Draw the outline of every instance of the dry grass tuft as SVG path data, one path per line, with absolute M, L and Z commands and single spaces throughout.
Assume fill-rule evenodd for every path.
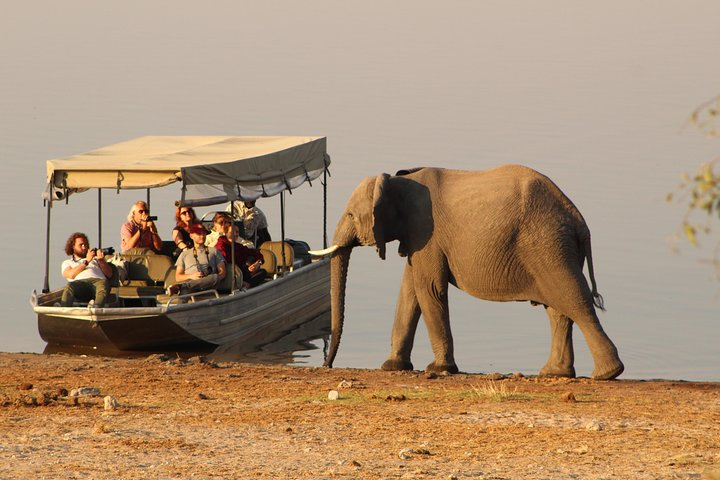
M 509 389 L 506 383 L 493 380 L 489 380 L 477 385 L 471 386 L 472 389 L 476 396 L 481 399 L 487 399 L 500 402 L 501 401 L 511 400 L 524 398 L 524 396 L 517 393 L 517 388 Z

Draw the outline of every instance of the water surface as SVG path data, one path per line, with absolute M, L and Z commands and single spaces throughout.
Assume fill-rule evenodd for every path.
M 609 309 L 599 317 L 626 364 L 625 378 L 677 378 L 720 381 L 719 283 L 702 259 L 711 255 L 712 240 L 697 251 L 685 246 L 675 255 L 668 244 L 683 216 L 683 205 L 664 203 L 665 194 L 674 189 L 680 174 L 718 156 L 720 145 L 683 126 L 692 108 L 720 91 L 718 61 L 720 4 L 714 1 L 678 2 L 611 1 L 600 4 L 565 1 L 531 2 L 368 2 L 349 4 L 327 1 L 257 3 L 253 2 L 121 2 L 16 3 L 5 8 L 0 23 L 4 41 L 0 43 L 0 157 L 5 171 L 0 180 L 0 205 L 6 218 L 3 237 L 8 248 L 3 267 L 0 351 L 44 351 L 28 301 L 31 290 L 43 287 L 45 215 L 41 200 L 45 160 L 74 154 L 142 135 L 226 134 L 231 135 L 327 135 L 332 162 L 329 196 L 330 232 L 351 190 L 365 176 L 425 165 L 478 170 L 509 162 L 524 163 L 550 176 L 578 206 L 591 227 L 597 281 Z M 548 326 L 543 310 L 526 305 L 482 302 L 454 289 L 451 295 L 451 314 L 458 366 L 469 372 L 536 372 L 544 363 L 549 347 Z M 372 249 L 357 249 L 351 258 L 346 327 L 336 365 L 342 367 L 378 367 L 388 354 L 390 330 L 403 262 L 388 244 L 388 260 L 382 263 Z M 62 246 L 69 233 L 81 229 L 97 240 L 95 191 L 53 208 L 51 287 L 61 285 Z M 316 248 L 322 244 L 321 189 L 316 186 L 288 197 L 288 237 L 307 239 Z M 103 244 L 119 245 L 119 228 L 133 200 L 145 197 L 145 191 L 119 193 L 104 192 Z M 176 186 L 153 193 L 152 204 L 162 232 L 169 239 Z M 417 368 L 433 360 L 424 328 L 419 328 L 413 358 Z M 589 375 L 593 367 L 581 335 L 575 332 L 578 375 Z M 272 235 L 279 237 L 278 200 L 260 200 L 270 218 Z M 302 353 L 305 365 L 321 364 L 321 348 Z

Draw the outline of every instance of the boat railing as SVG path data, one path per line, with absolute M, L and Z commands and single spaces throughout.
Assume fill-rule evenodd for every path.
M 163 299 L 162 303 L 167 307 L 173 304 L 177 304 L 194 303 L 198 301 L 204 300 L 208 300 L 210 298 L 201 298 L 198 300 L 199 297 L 205 297 L 214 296 L 216 299 L 222 296 L 218 291 L 214 289 L 209 289 L 211 290 L 206 290 L 179 295 L 166 296 L 167 298 Z

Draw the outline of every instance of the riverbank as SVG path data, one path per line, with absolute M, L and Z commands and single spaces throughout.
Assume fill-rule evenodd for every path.
M 586 379 L 540 379 L 517 374 L 430 376 L 420 372 L 389 373 L 378 370 L 331 369 L 206 362 L 200 357 L 188 360 L 155 355 L 140 359 L 0 353 L 0 478 L 128 478 L 308 478 L 370 478 L 589 479 L 720 478 L 720 383 L 622 380 L 602 383 Z

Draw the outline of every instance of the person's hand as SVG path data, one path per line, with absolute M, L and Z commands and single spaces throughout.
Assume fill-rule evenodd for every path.
M 96 255 L 96 249 L 88 249 L 88 254 L 87 252 L 86 259 L 89 264 L 95 257 Z
M 257 261 L 250 265 L 249 264 L 248 270 L 253 273 L 257 272 L 259 269 L 261 265 L 261 261 L 259 260 L 257 260 Z
M 193 279 L 197 280 L 202 278 L 205 276 L 203 272 L 199 271 L 196 272 L 192 274 L 192 279 Z
M 95 250 L 95 255 L 99 262 L 100 261 L 104 261 L 105 259 L 105 255 L 102 249 L 101 248 L 97 248 L 96 252 Z

